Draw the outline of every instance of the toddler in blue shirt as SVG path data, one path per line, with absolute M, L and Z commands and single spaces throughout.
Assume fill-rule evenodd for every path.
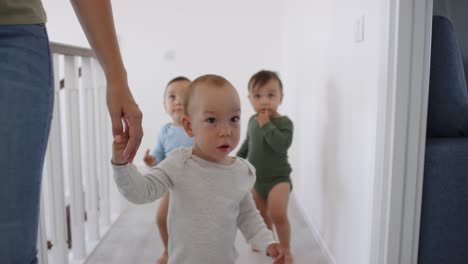
M 148 149 L 145 154 L 144 159 L 145 164 L 151 167 L 155 166 L 160 163 L 169 156 L 170 152 L 175 149 L 181 147 L 192 147 L 193 143 L 193 139 L 188 136 L 182 126 L 181 120 L 183 113 L 183 101 L 187 89 L 190 84 L 190 80 L 182 75 L 173 79 L 167 84 L 164 96 L 164 106 L 167 113 L 171 118 L 172 122 L 165 125 L 161 128 L 157 141 L 156 146 L 150 155 L 150 149 Z M 169 192 L 167 192 L 160 201 L 159 207 L 156 213 L 156 221 L 164 247 L 164 251 L 161 257 L 157 260 L 156 264 L 166 264 L 168 261 L 168 241 L 167 220 L 169 200 Z

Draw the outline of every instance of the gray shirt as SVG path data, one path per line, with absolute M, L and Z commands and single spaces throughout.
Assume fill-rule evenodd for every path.
M 192 148 L 180 148 L 173 151 L 171 155 L 146 175 L 142 175 L 134 165 L 113 166 L 115 180 L 121 193 L 130 201 L 138 204 L 149 203 L 163 196 L 166 191 L 170 191 L 170 200 L 168 216 L 169 248 L 169 264 L 234 264 L 237 255 L 234 245 L 238 227 L 247 241 L 247 243 L 265 253 L 268 245 L 276 242 L 271 231 L 267 229 L 263 220 L 255 206 L 250 192 L 255 181 L 255 171 L 252 165 L 240 157 L 235 159 L 232 165 L 224 165 L 207 161 L 192 154 Z

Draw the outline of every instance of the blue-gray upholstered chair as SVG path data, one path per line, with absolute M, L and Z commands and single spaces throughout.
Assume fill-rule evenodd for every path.
M 420 264 L 468 264 L 468 92 L 465 77 L 463 62 L 459 45 L 451 23 L 447 18 L 440 16 L 433 16 L 433 24 L 428 115 L 422 206 L 418 262 Z

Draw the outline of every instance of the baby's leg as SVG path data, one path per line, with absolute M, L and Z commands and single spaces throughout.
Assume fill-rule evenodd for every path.
M 268 213 L 267 200 L 257 193 L 257 191 L 253 190 L 252 189 L 253 198 L 255 202 L 256 206 L 265 222 L 266 226 L 267 224 L 268 229 L 273 230 L 272 227 L 272 222 L 269 214 Z
M 275 185 L 271 190 L 268 197 L 268 210 L 276 230 L 280 243 L 284 249 L 285 257 L 285 263 L 292 263 L 292 258 L 290 252 L 290 225 L 287 213 L 288 201 L 291 188 L 290 183 L 286 182 L 282 182 Z
M 160 236 L 164 246 L 164 251 L 161 257 L 157 260 L 156 264 L 166 264 L 168 261 L 168 239 L 167 220 L 169 201 L 169 192 L 168 192 L 161 198 L 160 202 L 158 210 L 157 209 L 156 220 L 157 226 L 159 230 Z

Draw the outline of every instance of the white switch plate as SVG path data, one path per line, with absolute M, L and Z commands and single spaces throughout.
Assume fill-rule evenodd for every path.
M 171 50 L 167 50 L 164 54 L 163 57 L 165 61 L 174 61 L 176 58 L 176 51 L 172 49 L 169 49 Z
M 365 23 L 365 19 L 364 15 L 363 15 L 356 19 L 354 27 L 354 34 L 355 42 L 360 42 L 364 41 L 364 35 Z

